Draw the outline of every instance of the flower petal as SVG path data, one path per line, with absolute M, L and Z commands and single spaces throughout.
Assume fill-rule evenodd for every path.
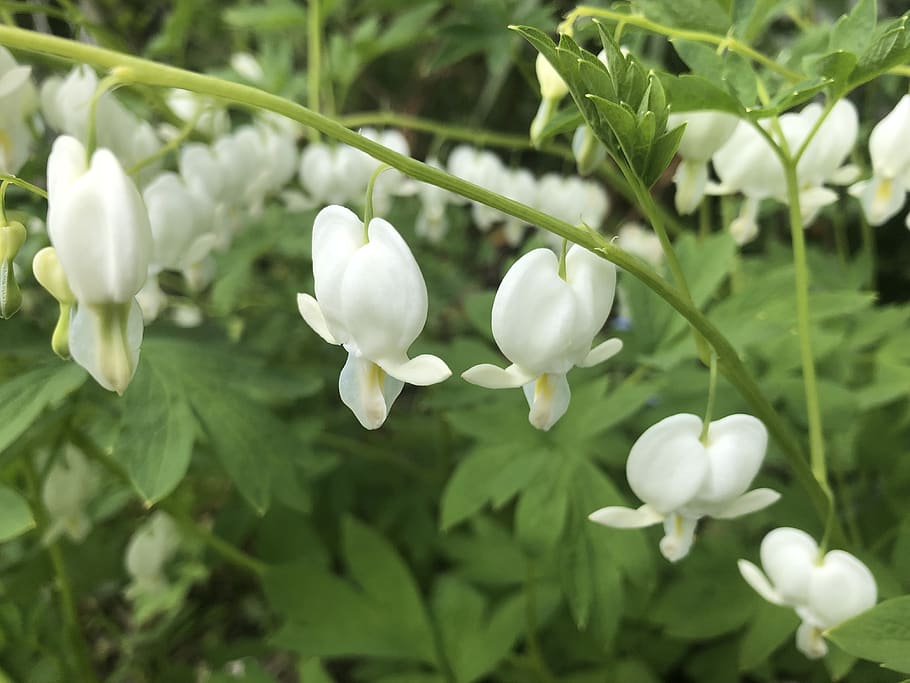
M 788 527 L 782 527 L 773 530 L 766 535 L 761 544 L 760 555 L 763 567 L 778 594 L 785 603 L 794 606 L 806 605 L 808 599 L 810 578 L 816 566 L 818 555 L 818 546 L 812 537 L 800 530 Z
M 536 376 L 551 372 L 567 372 L 575 362 L 570 356 L 575 336 L 577 316 L 577 306 L 574 292 L 558 274 L 558 263 L 555 254 L 548 249 L 540 248 L 529 252 L 517 260 L 505 275 L 495 296 L 492 311 L 492 329 L 494 337 L 503 354 L 512 362 Z
M 426 285 L 418 265 L 406 243 L 392 225 L 380 218 L 375 218 L 370 222 L 369 231 L 370 241 L 350 257 L 341 285 L 342 317 L 351 341 L 363 356 L 377 362 L 381 359 L 402 358 L 421 331 L 426 321 L 428 306 Z M 316 292 L 324 313 L 329 314 Z
M 717 509 L 706 513 L 718 519 L 729 519 L 746 515 L 758 511 L 775 503 L 782 496 L 779 492 L 766 488 L 759 488 L 748 492 Z
M 513 364 L 504 369 L 491 364 L 479 364 L 463 372 L 461 376 L 465 380 L 476 385 L 491 389 L 517 388 L 534 380 L 535 376 Z
M 699 440 L 702 421 L 699 417 L 689 414 L 678 414 L 662 420 L 645 431 L 632 447 L 626 467 L 629 484 L 635 494 L 661 514 L 666 515 L 688 503 L 700 488 L 708 472 L 709 462 L 706 450 Z
M 693 504 L 717 504 L 729 502 L 743 494 L 748 488 L 758 471 L 764 458 L 768 439 L 767 431 L 763 423 L 753 416 L 742 414 L 734 414 L 713 422 L 709 426 L 707 437 L 706 448 L 710 464 L 708 473 L 698 491 Z
M 875 605 L 877 598 L 877 589 L 874 577 L 864 563 L 851 554 L 841 550 L 833 550 L 826 554 L 821 565 L 815 568 L 810 578 L 808 593 L 809 598 L 808 605 L 810 611 L 817 621 L 817 625 L 823 629 L 831 628 Z
M 776 591 L 764 573 L 754 564 L 746 560 L 740 559 L 737 564 L 740 572 L 745 581 L 763 598 L 769 602 L 776 605 L 784 606 L 788 604 L 786 600 Z
M 409 384 L 420 386 L 427 386 L 441 382 L 451 376 L 452 372 L 443 360 L 434 355 L 424 354 L 411 359 L 405 359 L 402 363 L 388 360 L 380 360 L 376 363 L 388 374 L 396 379 Z
M 573 353 L 576 363 L 582 361 L 588 353 L 595 335 L 603 328 L 612 306 L 616 287 L 616 269 L 615 265 L 579 245 L 574 245 L 567 251 L 566 262 L 566 281 L 574 293 L 578 308 L 578 316 L 575 323 L 573 346 Z
M 588 517 L 590 521 L 610 527 L 624 529 L 645 528 L 662 522 L 665 517 L 647 505 L 643 505 L 636 509 L 617 506 L 608 506 L 592 512 Z
M 570 388 L 565 374 L 555 374 L 549 373 L 540 376 L 534 381 L 524 385 L 523 389 L 530 408 L 529 421 L 536 428 L 547 432 L 567 411 L 571 396 Z
M 808 659 L 818 659 L 824 657 L 828 651 L 828 647 L 819 629 L 809 622 L 803 621 L 797 629 L 796 638 L 796 646 Z
M 578 365 L 581 367 L 591 367 L 607 360 L 617 354 L 622 350 L 623 344 L 622 340 L 615 338 L 611 338 L 594 347 Z
M 687 556 L 694 541 L 697 518 L 675 514 L 671 514 L 664 519 L 665 536 L 660 540 L 659 547 L 662 555 L 670 562 L 677 562 Z
M 403 389 L 403 382 L 388 376 L 376 365 L 368 360 L 350 353 L 339 377 L 339 391 L 343 403 L 351 409 L 363 427 L 372 430 L 382 426 L 394 401 Z
M 329 343 L 336 345 L 340 343 L 332 334 L 329 328 L 319 304 L 315 298 L 305 293 L 298 293 L 297 297 L 298 309 L 305 322 L 322 338 Z
M 365 245 L 366 241 L 364 234 L 362 221 L 351 211 L 343 207 L 333 205 L 322 209 L 315 218 L 312 237 L 312 255 L 315 286 L 315 295 L 332 336 L 343 343 L 348 342 L 349 334 L 343 318 L 342 303 L 342 284 L 350 261 L 356 252 Z

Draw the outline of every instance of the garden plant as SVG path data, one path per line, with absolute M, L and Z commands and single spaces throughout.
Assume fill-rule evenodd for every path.
M 633 0 L 578 6 L 527 0 L 440 3 L 436 0 L 275 0 L 0 2 L 0 682 L 576 683 L 910 681 L 910 148 L 910 14 L 899 0 Z

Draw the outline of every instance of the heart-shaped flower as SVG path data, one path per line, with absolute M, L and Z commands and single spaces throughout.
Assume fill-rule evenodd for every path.
M 645 431 L 632 447 L 627 463 L 627 476 L 631 489 L 645 504 L 636 509 L 612 506 L 595 511 L 588 518 L 595 522 L 617 528 L 640 528 L 663 522 L 666 533 L 660 544 L 661 553 L 670 561 L 677 561 L 687 555 L 693 542 L 697 521 L 704 516 L 726 519 L 748 514 L 768 506 L 779 498 L 779 493 L 769 489 L 746 491 L 760 468 L 767 446 L 767 431 L 761 421 L 749 415 L 735 414 L 710 423 L 705 440 L 701 439 L 702 419 L 692 414 L 678 414 L 662 420 Z
M 872 607 L 877 599 L 877 589 L 874 577 L 868 568 L 853 555 L 841 550 L 832 550 L 822 556 L 814 539 L 801 530 L 787 527 L 772 529 L 761 542 L 760 555 L 764 572 L 751 562 L 744 560 L 738 562 L 739 569 L 744 579 L 765 599 L 774 604 L 794 608 L 802 621 L 797 633 L 797 646 L 808 658 L 820 658 L 828 652 L 823 636 L 825 631 Z

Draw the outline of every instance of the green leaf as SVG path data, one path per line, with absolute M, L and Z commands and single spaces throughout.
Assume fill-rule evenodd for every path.
M 632 4 L 635 10 L 656 21 L 676 28 L 687 29 L 692 29 L 725 35 L 731 27 L 731 18 L 722 5 L 715 0 L 634 0 Z
M 836 645 L 846 652 L 857 657 L 881 663 L 885 667 L 904 673 L 910 673 L 910 595 L 885 601 L 830 630 L 826 634 Z
M 836 23 L 830 34 L 829 51 L 844 51 L 855 55 L 863 52 L 868 46 L 877 23 L 877 5 L 876 0 L 859 0 L 848 14 L 842 16 Z
M 153 353 L 146 349 L 143 360 L 124 397 L 121 429 L 115 450 L 116 457 L 123 463 L 136 490 L 149 506 L 167 496 L 181 481 L 189 466 L 196 429 L 196 423 L 183 389 L 181 378 L 167 373 L 157 366 Z
M 869 42 L 868 48 L 861 54 L 856 68 L 850 78 L 850 88 L 856 87 L 874 78 L 895 66 L 901 65 L 910 59 L 910 14 L 906 14 L 901 17 L 879 25 Z
M 544 554 L 556 545 L 562 533 L 567 517 L 569 497 L 566 475 L 572 471 L 558 460 L 550 459 L 534 480 L 523 492 L 516 507 L 515 518 L 515 530 L 516 536 L 526 548 L 533 552 Z
M 0 542 L 4 542 L 17 537 L 35 527 L 35 522 L 29 505 L 25 498 L 13 489 L 0 483 Z
M 527 607 L 524 596 L 520 594 L 507 598 L 494 610 L 490 610 L 483 595 L 462 580 L 446 575 L 435 586 L 432 607 L 433 616 L 437 624 L 446 658 L 453 672 L 457 683 L 472 683 L 492 671 L 498 663 L 508 655 L 514 644 L 525 628 Z
M 763 602 L 756 612 L 755 618 L 751 620 L 740 645 L 739 660 L 739 666 L 741 670 L 752 670 L 768 660 L 773 653 L 793 634 L 800 621 L 794 610 Z
M 687 74 L 676 76 L 662 73 L 660 75 L 670 108 L 675 114 L 689 111 L 710 110 L 727 112 L 739 116 L 744 116 L 744 109 L 737 99 L 727 91 L 707 79 L 697 75 Z
M 857 56 L 851 52 L 835 51 L 807 61 L 805 67 L 808 72 L 831 81 L 830 87 L 833 97 L 840 97 L 849 89 L 849 79 L 857 63 Z
M 461 461 L 447 483 L 442 495 L 440 527 L 445 532 L 474 514 L 491 501 L 498 505 L 503 505 L 536 476 L 546 461 L 547 453 L 528 451 L 523 447 L 507 444 L 503 446 L 477 448 Z
M 83 384 L 87 377 L 85 371 L 74 363 L 54 363 L 38 367 L 12 379 L 4 381 L 0 387 L 0 454 L 25 432 L 47 407 L 56 405 Z
M 275 644 L 295 651 L 304 657 L 369 656 L 415 660 L 438 666 L 432 631 L 414 579 L 395 549 L 377 533 L 357 521 L 348 518 L 342 525 L 342 545 L 349 572 L 356 584 L 333 575 L 320 565 L 304 562 L 270 569 L 264 580 L 265 592 L 275 610 L 289 619 L 274 637 Z
M 285 31 L 290 28 L 306 28 L 306 12 L 302 7 L 286 0 L 280 0 L 259 5 L 241 6 L 233 6 L 225 10 L 222 14 L 222 19 L 230 27 L 266 31 Z

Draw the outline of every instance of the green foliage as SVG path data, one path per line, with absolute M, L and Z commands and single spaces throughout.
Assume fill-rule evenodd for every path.
M 888 600 L 830 630 L 829 637 L 841 648 L 850 654 L 877 662 L 888 668 L 904 673 L 910 673 L 910 654 L 906 645 L 910 640 L 910 595 Z

